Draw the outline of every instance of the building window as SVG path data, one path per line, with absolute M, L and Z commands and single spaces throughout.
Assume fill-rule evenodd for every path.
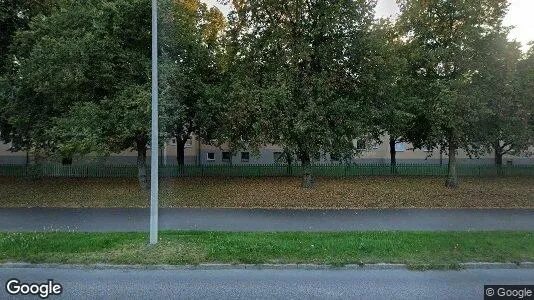
M 192 139 L 187 139 L 185 145 L 183 146 L 189 148 L 192 147 Z
M 241 152 L 241 162 L 248 162 L 250 157 L 250 156 L 249 152 Z
M 405 143 L 401 142 L 397 142 L 396 144 L 395 142 L 395 151 L 398 152 L 404 152 L 405 150 Z
M 509 166 L 513 165 L 513 161 L 511 160 L 507 160 L 506 163 L 506 165 L 510 165 Z
M 373 150 L 375 150 L 379 149 L 379 144 L 378 143 L 374 143 L 372 147 Z
M 222 152 L 222 161 L 225 162 L 230 162 L 231 160 L 231 153 L 229 152 Z
M 215 159 L 215 153 L 213 152 L 208 152 L 207 155 L 207 161 L 214 161 Z
M 171 138 L 170 143 L 170 145 L 176 145 L 177 143 L 176 138 Z

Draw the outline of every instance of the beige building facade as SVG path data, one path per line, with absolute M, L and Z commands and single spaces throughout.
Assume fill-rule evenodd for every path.
M 194 137 L 187 141 L 184 151 L 185 159 L 185 164 L 191 165 L 252 164 L 264 164 L 285 163 L 282 149 L 275 145 L 267 145 L 261 148 L 259 153 L 253 153 L 252 149 L 247 149 L 231 152 L 226 145 L 216 146 L 204 144 Z M 398 142 L 395 147 L 397 164 L 447 164 L 448 157 L 446 152 L 439 149 L 423 150 L 414 148 L 410 143 Z M 389 136 L 383 136 L 380 143 L 371 143 L 354 140 L 354 147 L 359 148 L 359 155 L 352 158 L 352 163 L 369 164 L 390 164 Z M 124 151 L 120 153 L 102 157 L 90 156 L 74 159 L 74 163 L 122 164 L 136 164 L 137 155 L 136 151 Z M 11 152 L 9 144 L 0 144 L 0 164 L 24 164 L 32 162 L 32 154 L 25 152 Z M 170 138 L 159 151 L 161 165 L 177 165 L 177 149 L 176 142 Z M 489 165 L 494 164 L 494 158 L 491 152 L 476 158 L 469 158 L 464 150 L 459 150 L 457 156 L 460 164 L 484 164 Z M 508 165 L 534 165 L 534 157 L 504 155 L 503 164 Z M 315 163 L 342 163 L 331 158 L 327 153 L 315 159 Z M 530 147 L 529 152 L 534 153 L 534 147 Z M 152 153 L 148 148 L 147 157 Z

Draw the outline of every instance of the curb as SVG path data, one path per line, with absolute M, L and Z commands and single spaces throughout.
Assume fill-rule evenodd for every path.
M 455 270 L 457 271 L 469 269 L 534 269 L 534 262 L 506 263 L 472 262 L 467 263 L 451 264 L 420 264 L 416 265 L 384 263 L 368 264 L 350 264 L 341 266 L 314 264 L 210 264 L 188 265 L 123 265 L 101 264 L 90 264 L 86 265 L 78 264 L 43 264 L 21 263 L 4 263 L 0 264 L 0 268 L 38 268 L 61 269 L 83 269 L 104 270 L 108 269 L 121 270 L 411 270 L 415 271 L 428 270 Z

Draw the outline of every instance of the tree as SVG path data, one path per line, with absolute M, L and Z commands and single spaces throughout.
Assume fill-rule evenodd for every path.
M 110 151 L 115 152 L 132 148 L 138 151 L 140 182 L 146 182 L 145 169 L 146 147 L 148 140 L 148 119 L 150 52 L 150 6 L 149 0 L 119 1 L 94 0 L 90 1 L 64 1 L 59 9 L 46 18 L 39 18 L 32 21 L 29 29 L 17 33 L 13 47 L 16 60 L 14 71 L 11 77 L 15 94 L 9 103 L 9 122 L 13 129 L 12 138 L 16 147 L 67 155 L 72 155 L 79 151 L 101 150 L 103 145 Z M 78 131 L 79 126 L 60 126 L 75 123 L 84 119 L 91 130 Z M 97 116 L 104 116 L 112 121 L 107 122 Z M 95 139 L 96 134 L 101 135 L 101 139 Z
M 508 42 L 507 37 L 508 29 L 501 32 L 486 36 L 485 40 L 487 51 L 479 57 L 480 69 L 479 73 L 474 76 L 472 87 L 469 89 L 475 96 L 485 100 L 486 110 L 477 127 L 481 147 L 488 150 L 493 150 L 496 165 L 501 167 L 504 154 L 519 154 L 529 148 L 534 142 L 534 133 L 528 125 L 530 114 L 527 98 L 521 96 L 524 88 L 518 81 L 518 66 L 521 56 L 518 42 Z
M 106 154 L 111 153 L 117 153 L 127 149 L 134 149 L 137 153 L 138 180 L 141 188 L 148 189 L 148 180 L 146 164 L 147 146 L 149 141 L 150 121 L 150 90 L 148 84 L 143 86 L 132 85 L 125 88 L 112 99 L 104 99 L 98 103 L 88 102 L 75 104 L 67 114 L 55 119 L 54 126 L 47 132 L 50 139 L 56 141 L 55 152 L 72 155 L 77 154 L 85 155 L 92 153 Z M 151 155 L 158 155 L 156 146 Z
M 530 48 L 524 58 L 519 61 L 514 82 L 515 86 L 515 91 L 514 95 L 519 98 L 519 101 L 524 108 L 525 114 L 526 125 L 525 131 L 530 133 L 530 147 L 534 144 L 532 140 L 534 137 L 534 42 L 530 42 Z
M 105 69 L 114 61 L 105 61 L 103 57 L 110 57 L 114 49 L 110 40 L 102 39 L 102 31 L 93 30 L 91 26 L 98 9 L 95 1 L 84 5 L 73 3 L 70 7 L 65 3 L 67 9 L 53 13 L 48 17 L 34 19 L 27 30 L 22 30 L 17 33 L 12 46 L 13 59 L 11 63 L 9 80 L 13 91 L 12 96 L 6 107 L 8 121 L 12 128 L 10 138 L 15 149 L 34 150 L 50 149 L 52 141 L 48 140 L 45 133 L 51 126 L 51 119 L 66 112 L 71 104 L 80 101 L 93 101 L 113 88 L 114 79 L 105 76 L 110 74 Z
M 56 8 L 55 1 L 49 0 L 38 1 L 26 0 L 3 0 L 1 5 L 0 18 L 0 28 L 3 28 L 0 32 L 0 141 L 11 142 L 12 127 L 9 123 L 8 108 L 9 102 L 13 95 L 13 88 L 8 78 L 8 74 L 11 70 L 14 58 L 10 49 L 16 32 L 20 30 L 27 30 L 31 19 L 40 16 L 48 15 Z
M 458 187 L 458 181 L 456 155 L 458 149 L 463 149 L 469 152 L 474 150 L 471 146 L 476 134 L 476 125 L 482 115 L 483 101 L 469 92 L 467 88 L 473 84 L 474 77 L 480 70 L 480 66 L 476 62 L 476 58 L 486 51 L 483 41 L 485 36 L 498 32 L 507 9 L 507 2 L 503 0 L 468 0 L 456 1 L 434 0 L 421 0 L 407 1 L 400 1 L 401 13 L 400 22 L 411 52 L 410 56 L 411 74 L 416 81 L 415 95 L 419 100 L 410 132 L 411 139 L 416 147 L 434 147 L 439 144 L 448 146 L 449 168 L 446 187 Z
M 15 34 L 19 30 L 24 30 L 28 28 L 31 19 L 39 15 L 49 15 L 55 8 L 55 1 L 51 0 L 34 1 L 30 0 L 2 0 L 1 4 L 0 19 L 0 28 L 3 28 L 0 32 L 0 76 L 6 73 L 8 68 L 9 68 L 10 54 L 9 48 Z
M 396 171 L 396 146 L 397 141 L 403 141 L 407 140 L 406 131 L 413 118 L 410 108 L 412 104 L 409 90 L 410 88 L 410 78 L 408 71 L 406 48 L 397 28 L 390 20 L 379 20 L 373 27 L 372 33 L 374 37 L 372 41 L 376 50 L 373 53 L 372 75 L 376 80 L 373 87 L 369 92 L 373 95 L 372 110 L 373 108 L 372 118 L 368 119 L 370 123 L 369 125 L 373 130 L 374 139 L 378 141 L 385 134 L 389 135 L 390 164 L 392 168 L 392 173 Z
M 229 68 L 234 72 L 230 95 L 229 111 L 234 114 L 229 123 L 234 135 L 233 141 L 238 144 L 241 140 L 251 145 L 265 143 L 276 144 L 282 147 L 286 153 L 297 156 L 302 165 L 303 173 L 303 187 L 312 187 L 314 180 L 311 170 L 312 159 L 318 155 L 326 153 L 340 157 L 351 157 L 355 152 L 353 138 L 362 134 L 363 117 L 371 99 L 367 89 L 373 80 L 369 74 L 370 30 L 374 15 L 372 2 L 365 0 L 306 1 L 302 0 L 283 1 L 277 0 L 262 1 L 234 1 L 234 11 L 230 16 L 230 46 L 228 52 L 234 64 Z
M 161 97 L 162 117 L 161 124 L 164 132 L 170 137 L 176 138 L 177 144 L 177 161 L 179 165 L 184 165 L 184 146 L 193 133 L 198 137 L 208 140 L 213 138 L 219 124 L 217 115 L 222 110 L 220 92 L 223 68 L 220 59 L 222 48 L 221 36 L 225 26 L 224 15 L 216 8 L 208 9 L 206 5 L 197 0 L 165 1 L 162 7 L 161 46 L 162 56 L 161 71 L 162 93 Z

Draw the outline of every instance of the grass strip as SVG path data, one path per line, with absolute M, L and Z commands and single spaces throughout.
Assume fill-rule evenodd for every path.
M 327 233 L 305 233 L 299 232 L 259 233 L 166 231 L 160 233 L 160 243 L 156 246 L 148 246 L 146 233 L 77 233 L 67 232 L 31 233 L 0 233 L 0 262 L 19 262 L 73 264 L 91 264 L 95 263 L 114 264 L 168 264 L 173 265 L 211 263 L 247 263 L 251 264 L 272 263 L 284 264 L 289 263 L 310 263 L 340 266 L 347 264 L 390 263 L 403 263 L 413 266 L 435 266 L 447 264 L 453 266 L 463 262 L 513 262 L 534 261 L 534 232 L 483 231 L 479 232 L 359 232 Z

